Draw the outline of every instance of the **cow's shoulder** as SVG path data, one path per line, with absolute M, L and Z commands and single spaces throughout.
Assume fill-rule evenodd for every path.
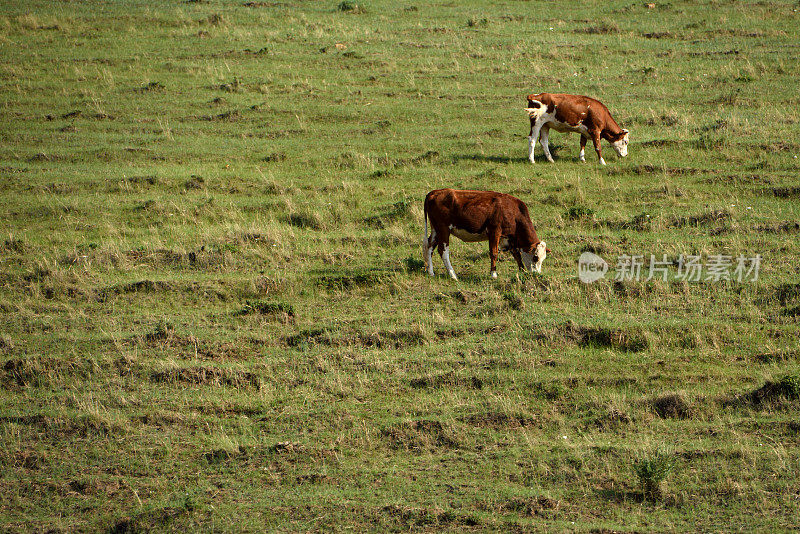
M 521 216 L 526 217 L 528 213 L 527 207 L 523 201 L 513 196 L 506 194 L 498 193 L 492 200 L 493 212 L 501 219 L 505 222 L 511 222 L 516 220 Z

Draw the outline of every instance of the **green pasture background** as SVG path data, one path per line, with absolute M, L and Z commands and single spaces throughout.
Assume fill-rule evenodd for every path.
M 800 140 L 800 5 L 796 2 L 575 1 L 399 2 L 88 1 L 0 3 L 0 531 L 594 531 L 791 531 L 800 527 L 798 315 L 800 311 Z M 435 279 L 422 270 L 422 198 L 437 187 L 493 189 L 524 199 L 551 253 L 540 276 L 518 273 L 511 256 L 502 256 L 496 281 L 490 279 L 486 244 L 452 243 L 452 261 L 461 281 L 451 282 L 437 256 Z M 628 157 L 620 160 L 604 142 L 605 168 L 590 153 L 579 163 L 577 135 L 553 134 L 555 163 L 527 162 L 525 95 L 542 91 L 586 94 L 601 99 L 632 136 Z M 756 282 L 602 281 L 587 286 L 577 279 L 577 257 L 588 250 L 614 264 L 623 254 L 763 256 Z M 653 493 L 644 489 L 634 467 L 664 456 L 674 467 Z

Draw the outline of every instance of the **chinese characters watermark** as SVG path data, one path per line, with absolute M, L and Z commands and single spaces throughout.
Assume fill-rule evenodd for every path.
M 674 260 L 668 258 L 666 254 L 662 254 L 660 258 L 653 254 L 648 257 L 644 255 L 631 255 L 623 254 L 618 257 L 613 273 L 613 281 L 650 281 L 656 279 L 664 281 L 708 282 L 731 281 L 740 283 L 757 281 L 762 258 L 760 254 L 751 257 L 740 255 L 736 257 L 722 254 L 710 255 L 703 261 L 702 255 L 680 255 Z M 609 264 L 601 257 L 590 252 L 585 252 L 579 257 L 578 268 L 579 280 L 588 284 L 604 278 L 609 269 Z M 670 268 L 674 268 L 672 277 Z

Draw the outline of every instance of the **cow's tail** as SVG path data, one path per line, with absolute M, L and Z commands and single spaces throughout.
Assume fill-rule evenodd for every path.
M 428 256 L 427 252 L 428 246 L 428 225 L 427 202 L 427 197 L 424 203 L 423 211 L 424 225 L 424 232 L 422 245 L 424 246 L 422 250 L 423 254 L 423 260 L 426 271 L 429 267 L 428 262 Z
M 534 135 L 535 125 L 541 116 L 546 112 L 547 108 L 540 100 L 528 100 L 528 105 L 525 109 L 530 120 L 530 130 L 528 136 L 529 138 Z M 532 157 L 533 143 L 537 140 L 531 140 L 530 146 L 529 150 L 530 150 L 529 158 Z
M 526 109 L 528 113 L 530 118 L 534 120 L 538 118 L 546 112 L 547 108 L 541 101 L 535 100 L 529 100 Z

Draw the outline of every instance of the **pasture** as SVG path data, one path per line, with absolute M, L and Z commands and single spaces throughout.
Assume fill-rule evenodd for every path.
M 800 528 L 800 242 L 800 94 L 800 6 L 797 2 L 663 1 L 340 2 L 214 0 L 24 2 L 2 0 L 0 12 L 0 531 L 286 531 L 790 531 Z M 422 264 L 422 201 L 427 191 L 443 187 L 497 190 L 526 201 L 539 234 L 551 250 L 539 275 L 519 273 L 510 254 L 501 254 L 497 280 L 490 280 L 487 244 L 452 241 L 453 282 L 435 254 L 436 278 L 427 277 Z M 631 137 L 628 157 L 620 160 L 604 140 L 604 168 L 590 148 L 580 164 L 577 135 L 550 134 L 555 163 L 527 161 L 526 94 L 543 91 L 591 95 L 603 101 Z M 615 265 L 621 255 L 762 256 L 757 281 L 676 281 L 674 264 L 668 280 L 579 281 L 576 261 L 588 251 Z

